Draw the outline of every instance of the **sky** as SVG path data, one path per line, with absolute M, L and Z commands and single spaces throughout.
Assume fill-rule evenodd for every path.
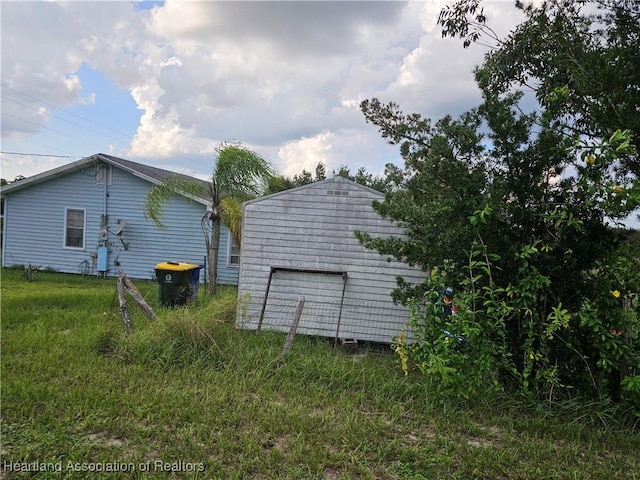
M 387 162 L 403 166 L 397 146 L 388 145 L 374 126 L 366 122 L 358 104 L 369 97 L 398 103 L 405 113 L 416 112 L 435 120 L 447 114 L 458 115 L 481 102 L 472 72 L 488 50 L 476 44 L 465 50 L 460 39 L 443 39 L 435 19 L 447 1 L 188 1 L 139 2 L 47 1 L 0 1 L 1 31 L 1 76 L 2 152 L 0 177 L 11 180 L 20 175 L 27 177 L 97 153 L 105 153 L 202 178 L 210 176 L 216 149 L 222 142 L 240 142 L 273 162 L 280 172 L 291 177 L 305 169 L 313 172 L 321 160 L 329 173 L 343 165 L 355 170 L 362 166 L 374 174 L 382 173 Z M 484 7 L 491 26 L 503 36 L 522 19 L 511 0 L 485 0 Z

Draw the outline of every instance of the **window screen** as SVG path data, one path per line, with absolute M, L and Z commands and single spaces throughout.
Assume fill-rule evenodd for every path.
M 66 209 L 65 242 L 65 247 L 70 248 L 84 248 L 84 239 L 85 211 L 81 209 Z
M 234 236 L 230 234 L 229 245 L 230 243 L 229 253 L 229 257 L 228 264 L 231 266 L 239 266 L 240 262 L 240 247 L 237 242 Z

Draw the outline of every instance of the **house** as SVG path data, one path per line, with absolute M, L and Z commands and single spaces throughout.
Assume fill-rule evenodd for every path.
M 337 341 L 356 340 L 391 343 L 393 337 L 399 335 L 409 318 L 407 310 L 393 302 L 390 296 L 399 276 L 412 283 L 424 281 L 425 273 L 364 248 L 354 236 L 355 229 L 378 237 L 403 236 L 402 230 L 391 222 L 381 217 L 373 210 L 372 201 L 383 199 L 383 194 L 338 176 L 326 180 L 245 202 L 243 208 L 242 256 L 240 264 L 238 328 L 289 331 L 293 313 L 300 297 L 304 297 L 304 304 L 297 331 L 304 334 L 329 337 Z
M 200 180 L 105 154 L 96 154 L 64 166 L 9 184 L 1 189 L 4 200 L 2 266 L 7 267 L 31 264 L 61 272 L 99 275 L 113 278 L 120 269 L 132 278 L 155 279 L 155 264 L 173 260 L 205 265 L 206 248 L 201 221 L 207 210 L 207 199 L 177 195 L 166 205 L 163 221 L 167 228 L 162 230 L 144 217 L 144 200 L 149 189 L 171 176 L 179 176 L 196 182 Z M 218 284 L 237 284 L 239 265 L 239 248 L 226 226 L 222 225 L 218 263 Z

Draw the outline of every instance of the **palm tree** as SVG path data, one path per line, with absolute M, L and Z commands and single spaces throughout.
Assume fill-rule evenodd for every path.
M 275 170 L 269 161 L 240 144 L 232 144 L 224 142 L 216 150 L 216 158 L 211 178 L 208 182 L 192 182 L 179 177 L 172 177 L 153 187 L 148 193 L 145 199 L 145 216 L 150 219 L 160 228 L 166 228 L 161 220 L 165 205 L 177 192 L 189 196 L 204 198 L 210 201 L 210 205 L 201 222 L 207 249 L 208 279 L 209 293 L 213 295 L 216 291 L 217 265 L 221 222 L 226 224 L 239 245 L 241 238 L 241 206 L 243 202 L 261 195 L 269 178 L 275 174 Z

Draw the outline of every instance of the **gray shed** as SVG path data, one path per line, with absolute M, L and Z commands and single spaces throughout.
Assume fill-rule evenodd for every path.
M 394 304 L 390 296 L 398 275 L 413 283 L 424 281 L 425 273 L 364 248 L 355 237 L 354 230 L 367 232 L 374 236 L 403 236 L 402 230 L 376 213 L 372 207 L 372 201 L 384 199 L 381 193 L 338 176 L 247 202 L 243 206 L 243 222 L 239 287 L 239 306 L 237 324 L 239 328 L 288 331 L 299 296 L 306 298 L 297 333 L 343 339 L 390 343 L 408 321 L 407 308 Z

